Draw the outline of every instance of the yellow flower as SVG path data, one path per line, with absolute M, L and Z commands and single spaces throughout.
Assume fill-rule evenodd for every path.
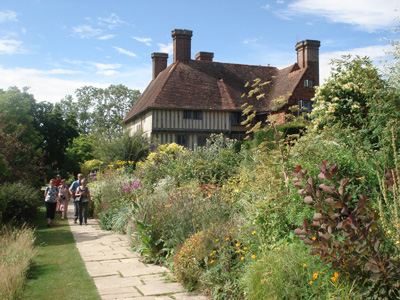
M 213 252 L 212 254 L 211 252 L 210 257 L 213 256 Z
M 312 279 L 309 283 L 311 285 L 313 283 Z
M 306 264 L 303 264 L 303 268 L 306 267 Z
M 334 277 L 337 278 L 338 278 L 339 274 L 336 272 L 334 272 Z
M 331 281 L 334 283 L 336 281 L 336 277 L 331 277 Z
M 212 264 L 214 261 L 215 260 L 211 260 L 210 263 Z
M 228 238 L 224 239 L 227 241 L 230 239 Z
M 255 231 L 253 231 L 252 234 L 253 235 L 257 232 Z
M 250 257 L 253 259 L 256 257 L 254 254 Z
M 241 245 L 238 243 L 237 242 L 236 247 L 239 247 Z
M 224 246 L 222 246 L 221 249 L 224 249 Z
M 244 260 L 244 257 L 241 257 L 241 260 Z
M 245 250 L 247 250 L 247 247 L 242 248 Z
M 313 280 L 316 280 L 318 277 L 318 273 L 314 273 L 313 276 Z
M 216 253 L 216 250 L 213 250 L 213 253 Z
M 312 241 L 313 239 L 315 242 L 316 238 L 317 237 L 312 237 Z
M 218 240 L 220 239 L 216 239 L 216 242 L 220 241 Z

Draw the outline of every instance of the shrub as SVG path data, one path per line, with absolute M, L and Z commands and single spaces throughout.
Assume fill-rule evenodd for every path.
M 28 185 L 20 183 L 7 183 L 0 186 L 0 201 L 2 212 L 2 221 L 4 222 L 13 221 L 19 224 L 32 221 L 36 213 L 38 207 L 41 205 L 43 197 L 39 190 Z
M 298 195 L 305 196 L 303 202 L 313 208 L 316 212 L 313 217 L 312 225 L 305 219 L 303 223 L 303 229 L 297 228 L 294 233 L 306 244 L 312 246 L 310 255 L 319 255 L 324 264 L 329 264 L 334 268 L 339 270 L 348 277 L 358 279 L 362 286 L 360 293 L 364 299 L 398 299 L 400 295 L 399 271 L 400 263 L 392 258 L 394 248 L 385 239 L 377 223 L 378 216 L 376 212 L 372 210 L 365 196 L 361 195 L 357 203 L 351 203 L 353 191 L 349 186 L 350 178 L 342 178 L 339 183 L 338 172 L 338 167 L 335 163 L 328 168 L 325 164 L 321 167 L 318 179 L 323 182 L 318 185 L 312 177 L 307 175 L 307 170 L 300 167 L 295 169 L 294 174 L 295 187 L 300 188 Z
M 0 234 L 0 298 L 6 300 L 21 299 L 24 285 L 26 280 L 26 274 L 29 268 L 31 261 L 38 251 L 34 245 L 35 238 L 32 230 L 25 226 L 19 229 L 2 226 Z
M 177 251 L 173 258 L 174 263 L 173 268 L 174 276 L 176 280 L 184 284 L 186 288 L 190 290 L 194 290 L 198 283 L 199 278 L 202 272 L 204 272 L 205 266 L 205 257 L 207 257 L 207 252 L 204 246 L 204 232 L 200 231 L 193 236 L 187 239 L 183 244 Z

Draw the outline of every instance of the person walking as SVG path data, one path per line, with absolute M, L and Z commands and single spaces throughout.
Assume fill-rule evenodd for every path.
M 69 200 L 70 200 L 70 196 L 68 187 L 66 185 L 66 181 L 67 180 L 63 179 L 61 180 L 61 184 L 58 189 L 59 189 L 58 196 L 59 199 L 57 203 L 59 203 L 59 210 L 61 211 L 62 215 L 61 214 L 61 218 L 63 221 L 66 213 L 67 213 Z
M 79 205 L 78 201 L 80 200 L 78 199 L 77 199 L 75 195 L 77 188 L 81 185 L 81 181 L 83 177 L 82 173 L 77 175 L 77 180 L 72 183 L 69 189 L 70 196 L 73 198 L 74 204 L 74 223 L 77 223 L 78 217 Z
M 87 188 L 87 183 L 86 179 L 82 179 L 81 182 L 81 186 L 78 187 L 75 194 L 76 197 L 79 198 L 79 208 L 78 212 L 79 216 L 79 224 L 82 225 L 83 223 L 88 226 L 87 219 L 87 212 L 89 203 L 91 200 L 90 191 L 88 187 Z
M 58 199 L 58 189 L 55 185 L 55 180 L 51 178 L 50 183 L 50 184 L 46 189 L 44 193 L 46 206 L 47 227 L 51 227 L 52 225 L 52 220 L 54 219 L 56 207 Z

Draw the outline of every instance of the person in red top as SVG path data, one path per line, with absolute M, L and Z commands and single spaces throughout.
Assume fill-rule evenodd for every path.
M 58 174 L 56 177 L 55 182 L 55 186 L 58 188 L 61 184 L 61 180 L 62 182 L 61 176 Z

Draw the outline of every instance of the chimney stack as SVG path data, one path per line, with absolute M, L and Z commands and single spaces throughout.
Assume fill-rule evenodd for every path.
M 209 61 L 213 61 L 214 53 L 210 52 L 200 52 L 196 54 L 195 59 L 196 60 Z
M 185 63 L 190 61 L 191 59 L 191 43 L 192 31 L 190 30 L 180 29 L 176 29 L 172 31 L 173 43 L 173 56 L 174 54 L 173 61 L 174 63 L 178 61 L 184 62 Z
M 295 47 L 297 54 L 297 62 L 300 68 L 310 67 L 315 81 L 315 85 L 319 85 L 319 53 L 320 41 L 312 40 L 306 40 L 297 43 Z
M 155 52 L 156 53 L 152 53 L 151 56 L 153 62 L 153 66 L 152 79 L 154 80 L 158 75 L 160 73 L 165 69 L 167 68 L 168 53 L 167 55 L 167 53 Z

